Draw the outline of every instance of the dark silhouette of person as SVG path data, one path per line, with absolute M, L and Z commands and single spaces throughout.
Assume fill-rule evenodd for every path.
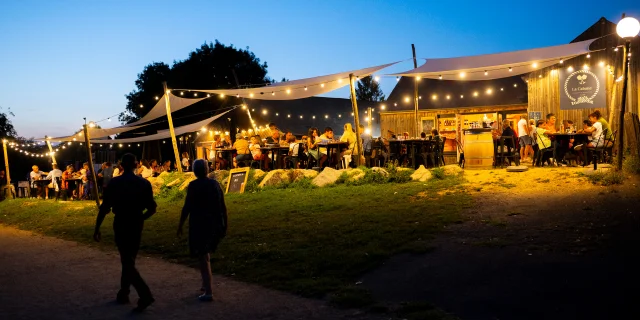
M 117 295 L 117 302 L 123 304 L 129 303 L 130 285 L 135 288 L 139 296 L 137 307 L 132 311 L 141 312 L 155 301 L 147 285 L 135 267 L 135 261 L 140 245 L 144 221 L 155 214 L 157 206 L 153 198 L 152 188 L 149 181 L 135 175 L 134 170 L 136 166 L 136 157 L 129 153 L 123 156 L 121 162 L 124 172 L 121 176 L 112 179 L 105 190 L 102 204 L 99 211 L 96 223 L 94 235 L 95 241 L 101 241 L 100 227 L 106 215 L 111 211 L 115 214 L 113 225 L 115 241 L 120 254 L 122 267 L 121 287 Z

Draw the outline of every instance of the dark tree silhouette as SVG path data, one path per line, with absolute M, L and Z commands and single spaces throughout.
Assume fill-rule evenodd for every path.
M 231 45 L 227 46 L 217 41 L 213 43 L 206 43 L 189 54 L 187 59 L 179 61 L 174 61 L 172 68 L 163 63 L 154 63 L 146 66 L 136 81 L 136 89 L 126 96 L 128 101 L 125 112 L 120 115 L 120 120 L 124 122 L 132 122 L 140 118 L 150 110 L 157 101 L 155 97 L 162 97 L 162 82 L 166 81 L 169 88 L 174 89 L 228 89 L 237 87 L 232 70 L 236 73 L 241 87 L 262 85 L 273 82 L 267 76 L 267 62 L 261 63 L 259 58 L 253 53 L 247 49 L 239 49 Z M 229 102 L 221 99 L 208 99 L 207 110 L 213 110 Z M 236 99 L 232 96 L 227 99 Z
M 8 137 L 12 137 L 16 138 L 17 134 L 14 127 L 9 118 L 9 116 L 15 116 L 11 111 L 9 108 L 6 112 L 2 112 L 2 107 L 0 107 L 0 138 Z
M 372 101 L 370 102 L 385 101 L 385 96 L 380 88 L 379 83 L 372 78 L 372 76 L 367 76 L 360 79 L 357 83 L 356 90 L 356 96 L 357 100 L 362 101 Z

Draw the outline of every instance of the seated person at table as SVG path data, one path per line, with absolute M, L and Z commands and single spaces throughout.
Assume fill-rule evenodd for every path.
M 274 128 L 271 132 L 270 136 L 266 139 L 266 143 L 269 145 L 279 145 L 280 143 L 280 133 L 278 129 L 276 128 Z
M 152 169 L 150 167 L 149 163 L 146 159 L 142 159 L 139 163 L 139 168 L 138 175 L 145 179 L 152 177 L 153 173 Z
M 211 146 L 211 150 L 209 154 L 209 161 L 212 162 L 212 167 L 216 170 L 226 168 L 227 162 L 223 157 L 223 153 L 216 150 L 220 149 L 225 148 L 225 146 L 220 135 L 214 135 L 214 141 Z
M 187 152 L 183 152 L 182 155 L 181 164 L 184 172 L 185 171 L 189 171 L 190 166 L 190 162 L 189 155 Z
M 30 180 L 31 188 L 37 190 L 37 195 L 38 199 L 42 199 L 42 198 L 44 191 L 44 186 L 42 183 L 38 183 L 34 182 L 37 181 L 42 180 L 42 176 L 46 174 L 40 171 L 39 170 L 38 166 L 34 165 L 33 167 L 32 165 L 32 170 L 29 175 L 30 176 Z
M 439 133 L 437 129 L 432 129 L 431 132 L 431 138 L 435 140 L 436 138 L 440 138 Z
M 542 128 L 546 130 L 547 133 L 556 133 L 557 131 L 556 123 L 557 119 L 555 115 L 556 114 L 551 113 L 546 115 L 546 122 L 543 123 Z
M 422 139 L 426 139 L 427 136 L 425 132 L 424 131 L 420 133 L 420 138 Z
M 351 124 L 347 122 L 344 126 L 344 132 L 340 139 L 341 142 L 347 142 L 348 144 L 347 148 L 343 153 L 342 151 L 341 155 L 345 155 L 358 154 L 358 149 L 356 143 L 356 135 L 352 128 Z
M 547 131 L 544 127 L 545 121 L 543 120 L 538 120 L 537 125 L 537 127 L 535 132 L 536 140 L 539 150 L 539 152 L 543 152 L 543 150 L 547 149 L 552 148 L 551 144 L 551 140 L 549 139 L 547 135 Z M 551 159 L 547 159 L 548 163 L 551 164 Z M 541 159 L 543 163 L 544 161 L 546 159 Z M 537 163 L 537 165 L 541 165 L 542 163 Z M 537 159 L 534 160 L 537 161 Z
M 602 124 L 598 119 L 598 114 L 593 113 L 589 115 L 589 121 L 592 125 L 590 126 L 585 125 L 585 128 L 580 132 L 592 134 L 588 138 L 590 142 L 586 146 L 592 148 L 603 147 L 605 143 L 605 139 L 604 132 Z M 582 150 L 584 146 L 582 145 L 575 146 L 575 150 Z
M 224 134 L 224 139 L 223 139 L 221 147 L 228 148 L 232 147 L 233 144 L 231 140 L 230 135 L 226 134 L 225 136 Z
M 165 160 L 162 166 L 162 168 L 163 172 L 171 172 L 171 161 L 169 160 Z
M 509 120 L 505 119 L 502 124 L 503 126 L 503 130 L 501 136 L 505 137 L 509 136 L 513 138 L 513 141 L 510 141 L 506 140 L 505 143 L 505 147 L 514 148 L 515 148 L 515 144 L 518 140 L 518 137 L 514 130 L 510 127 L 510 123 Z
M 320 153 L 318 145 L 320 141 L 318 134 L 318 128 L 313 127 L 308 130 L 308 136 L 306 144 L 308 156 L 318 161 L 318 165 L 321 169 L 327 158 L 326 153 Z
M 233 146 L 236 150 L 237 155 L 233 161 L 234 168 L 238 168 L 238 163 L 241 161 L 253 160 L 249 147 L 249 142 L 243 138 L 245 137 L 239 132 L 236 136 L 236 140 Z
M 151 169 L 153 173 L 152 177 L 157 177 L 163 171 L 161 166 L 159 165 L 157 160 L 154 159 L 150 161 L 150 169 Z
M 123 173 L 123 169 L 119 161 L 115 166 L 112 174 L 112 178 L 114 178 L 122 175 Z M 166 165 L 166 162 L 165 163 Z
M 253 159 L 257 161 L 262 160 L 262 153 L 260 148 L 261 146 L 260 141 L 260 137 L 256 135 L 251 137 L 250 140 L 249 148 L 251 152 Z
M 73 167 L 72 165 L 68 165 L 65 170 L 62 174 L 62 180 L 61 187 L 63 199 L 66 200 L 69 198 L 72 198 L 72 194 L 70 193 L 70 184 L 68 180 L 73 178 Z M 71 185 L 71 186 L 72 188 L 75 184 Z
M 297 168 L 296 163 L 293 161 L 297 159 L 297 158 L 299 154 L 299 144 L 297 141 L 295 136 L 290 132 L 289 131 L 286 135 L 286 144 L 288 148 L 288 152 L 287 155 L 284 160 L 285 164 L 285 167 Z
M 323 134 L 318 137 L 319 143 L 335 142 L 333 129 L 330 127 L 326 127 Z M 323 147 L 319 149 L 320 154 L 328 155 L 328 151 L 326 147 Z M 330 159 L 334 164 L 337 163 L 337 157 L 336 153 L 333 153 L 332 156 L 333 159 Z
M 62 177 L 62 171 L 60 170 L 59 169 L 57 164 L 52 164 L 52 169 L 45 178 L 47 180 L 51 180 L 51 182 L 45 189 L 45 199 L 48 199 L 48 194 L 49 188 L 55 189 L 57 193 L 58 191 L 59 193 L 60 187 L 56 179 Z

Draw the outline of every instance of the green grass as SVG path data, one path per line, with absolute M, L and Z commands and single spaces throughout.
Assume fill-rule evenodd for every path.
M 624 158 L 623 163 L 623 170 L 628 173 L 631 174 L 636 174 L 636 175 L 640 174 L 640 158 L 636 156 L 632 156 L 628 155 Z
M 589 174 L 585 174 L 579 175 L 585 177 L 593 184 L 605 186 L 608 186 L 621 184 L 624 182 L 625 178 L 623 173 L 619 171 L 614 169 L 609 169 L 611 170 L 593 172 Z
M 213 256 L 213 272 L 245 281 L 310 297 L 330 297 L 336 304 L 361 306 L 372 302 L 367 293 L 351 287 L 358 276 L 379 266 L 392 255 L 405 252 L 420 253 L 432 250 L 428 241 L 446 225 L 461 222 L 461 210 L 471 205 L 471 198 L 459 187 L 462 177 L 445 177 L 421 183 L 352 185 L 340 184 L 330 188 L 315 188 L 305 179 L 283 189 L 273 188 L 226 196 L 229 215 L 229 232 Z M 60 202 L 18 199 L 0 202 L 0 223 L 11 225 L 48 235 L 85 243 L 93 243 L 92 236 L 96 213 L 95 202 Z M 148 254 L 159 255 L 172 261 L 194 266 L 196 262 L 189 258 L 186 237 L 177 240 L 175 233 L 183 201 L 177 192 L 162 190 L 167 193 L 157 198 L 159 212 L 146 222 L 141 250 Z M 103 242 L 96 246 L 113 249 L 112 215 L 108 215 L 102 227 Z

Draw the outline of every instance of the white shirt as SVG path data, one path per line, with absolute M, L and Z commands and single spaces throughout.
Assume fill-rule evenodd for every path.
M 146 179 L 147 178 L 151 177 L 153 174 L 153 170 L 144 166 L 141 166 L 140 170 L 141 174 L 141 177 Z
M 38 173 L 31 171 L 30 174 L 30 179 L 33 181 L 41 179 L 42 175 L 43 175 L 41 171 L 37 172 Z
M 49 172 L 45 179 L 49 179 L 58 178 L 62 177 L 62 171 L 58 169 L 54 169 Z
M 518 127 L 518 137 L 528 136 L 527 135 L 527 129 L 528 121 L 523 118 L 519 120 L 517 125 Z
M 299 152 L 299 143 L 295 142 L 291 143 L 290 142 L 289 148 L 290 154 L 295 157 L 296 156 L 298 156 Z
M 118 167 L 115 167 L 113 171 L 112 177 L 114 178 L 119 176 L 121 175 L 120 171 Z
M 188 170 L 189 166 L 189 159 L 187 158 L 182 158 L 182 161 L 181 162 L 183 167 L 186 167 Z
M 603 145 L 604 143 L 604 138 L 600 138 L 603 134 L 603 130 L 602 125 L 600 122 L 596 122 L 591 126 L 595 129 L 592 133 L 591 137 L 588 138 L 594 143 L 598 143 L 598 145 Z

